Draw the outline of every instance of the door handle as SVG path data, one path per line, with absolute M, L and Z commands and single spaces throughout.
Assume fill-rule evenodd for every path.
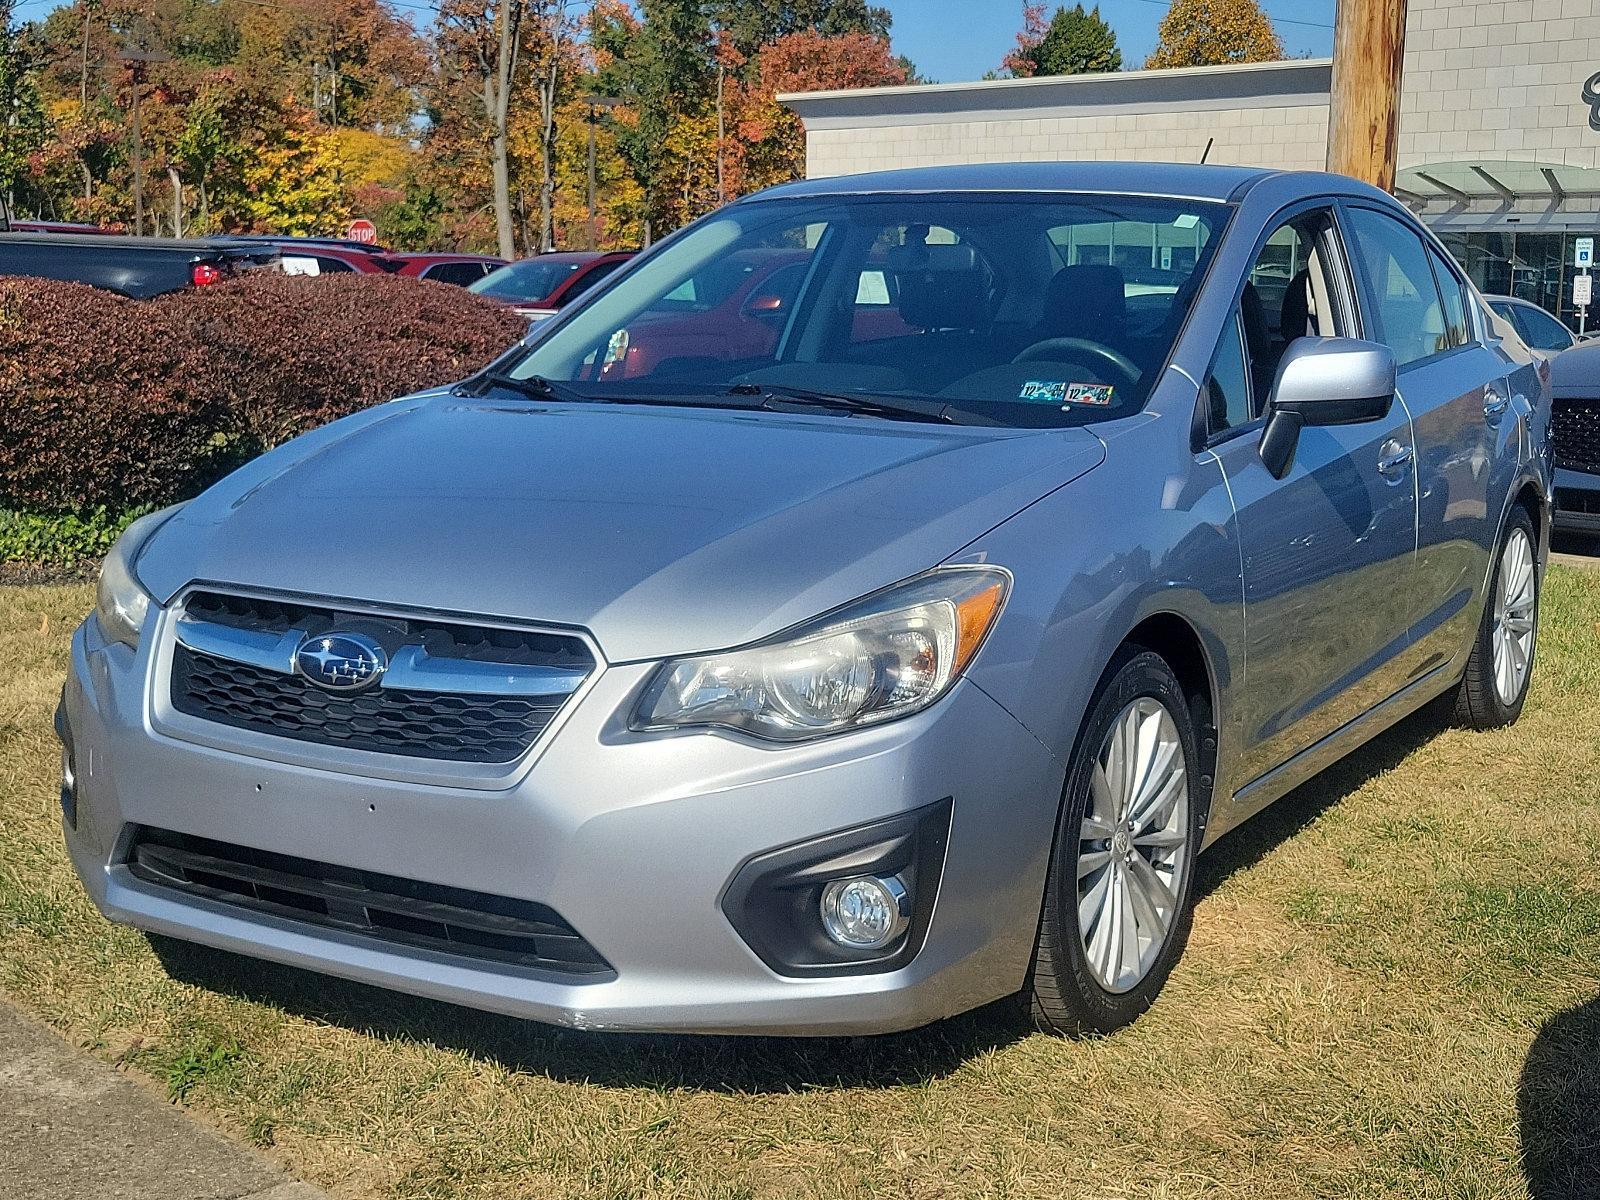
M 1509 402 L 1507 397 L 1493 387 L 1485 388 L 1485 398 L 1483 410 L 1486 420 L 1493 422 L 1499 419 L 1507 410 Z
M 1413 447 L 1403 446 L 1392 440 L 1384 444 L 1377 465 L 1378 472 L 1387 477 L 1399 476 L 1411 462 L 1414 454 Z

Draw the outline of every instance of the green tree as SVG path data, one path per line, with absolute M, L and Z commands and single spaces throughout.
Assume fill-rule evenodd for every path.
M 827 38 L 859 33 L 887 39 L 892 17 L 886 8 L 871 5 L 865 0 L 711 0 L 708 11 L 716 25 L 730 35 L 734 46 L 745 56 L 753 56 L 763 47 L 791 34 L 811 32 Z
M 1036 44 L 1019 50 L 1017 57 L 1031 68 L 1026 75 L 1041 76 L 1112 72 L 1122 70 L 1122 55 L 1114 32 L 1101 16 L 1099 6 L 1087 11 L 1080 2 L 1072 8 L 1058 7 L 1042 37 Z
M 1275 61 L 1284 58 L 1284 47 L 1271 22 L 1255 0 L 1174 0 L 1159 27 L 1158 44 L 1145 63 L 1147 69 Z

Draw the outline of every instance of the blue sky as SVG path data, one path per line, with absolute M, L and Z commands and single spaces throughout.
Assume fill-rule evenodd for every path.
M 996 66 L 1013 45 L 1021 23 L 1022 0 L 875 0 L 893 12 L 892 36 L 897 51 L 912 58 L 924 76 L 941 83 L 977 79 Z M 1262 7 L 1273 19 L 1289 54 L 1331 55 L 1335 0 L 1262 0 Z M 1167 9 L 1167 0 L 1099 0 L 1102 14 L 1116 32 L 1127 67 L 1139 67 L 1156 42 L 1157 25 Z
M 1021 23 L 1022 0 L 873 0 L 888 7 L 893 15 L 892 37 L 897 51 L 910 57 L 925 77 L 941 82 L 974 80 L 995 67 L 1012 47 Z M 1288 54 L 1331 55 L 1335 0 L 1261 0 L 1263 8 L 1274 20 Z M 1115 30 L 1128 68 L 1138 67 L 1155 44 L 1158 26 L 1169 0 L 1099 0 L 1102 14 Z M 61 0 L 16 0 L 19 20 L 39 19 Z M 434 0 L 410 0 L 398 6 L 424 20 Z

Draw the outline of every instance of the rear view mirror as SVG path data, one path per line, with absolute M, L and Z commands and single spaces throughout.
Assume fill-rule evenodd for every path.
M 1295 340 L 1285 351 L 1268 404 L 1268 420 L 1258 449 L 1263 462 L 1276 478 L 1282 478 L 1291 467 L 1300 432 L 1304 427 L 1345 425 L 1380 420 L 1389 414 L 1396 388 L 1396 367 L 1393 352 L 1388 346 L 1364 340 L 1336 337 L 1306 337 Z
M 769 316 L 782 313 L 786 307 L 785 298 L 781 295 L 769 293 L 758 293 L 745 302 L 744 309 L 744 316 Z

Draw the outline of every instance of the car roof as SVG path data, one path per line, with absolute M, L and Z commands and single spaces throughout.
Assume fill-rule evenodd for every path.
M 1180 163 L 1073 161 L 976 164 L 919 167 L 804 180 L 778 186 L 757 194 L 760 199 L 911 192 L 1079 192 L 1173 196 L 1202 200 L 1227 201 L 1248 186 L 1279 172 L 1261 168 Z
M 586 263 L 603 257 L 605 252 L 595 251 L 554 251 L 533 255 L 513 261 L 510 265 L 517 266 L 532 263 L 551 263 L 559 265 L 563 264 Z
M 384 257 L 394 261 L 405 263 L 425 263 L 431 265 L 460 262 L 478 262 L 502 265 L 507 261 L 496 256 L 478 254 L 466 252 L 388 252 Z

